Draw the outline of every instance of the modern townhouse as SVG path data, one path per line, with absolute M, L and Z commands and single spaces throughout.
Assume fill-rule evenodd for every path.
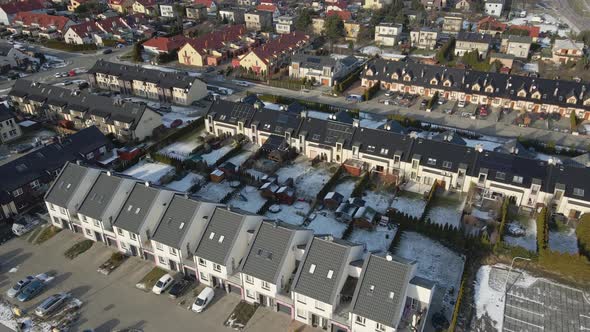
M 158 100 L 162 102 L 184 105 L 190 105 L 194 102 L 203 99 L 207 94 L 206 84 L 202 81 L 185 73 L 170 72 L 166 72 L 155 69 L 149 69 L 138 66 L 133 66 L 98 60 L 88 72 L 88 78 L 90 86 L 94 88 L 118 92 L 124 95 L 133 95 L 150 99 Z
M 383 255 L 368 254 L 364 261 L 361 274 L 356 287 L 351 305 L 350 321 L 352 332 L 392 332 L 401 330 L 422 331 L 427 324 L 427 317 L 435 288 L 435 284 L 428 280 L 415 276 L 416 268 L 416 262 L 411 262 L 399 257 L 395 257 L 389 254 Z
M 14 34 L 23 34 L 48 39 L 54 39 L 62 37 L 69 27 L 75 24 L 74 22 L 66 17 L 62 16 L 49 15 L 44 13 L 28 12 L 19 12 L 14 16 L 12 25 L 7 29 Z
M 181 271 L 187 276 L 193 276 L 195 279 L 197 275 L 193 254 L 208 222 L 209 216 L 212 216 L 217 204 L 196 201 L 189 198 L 182 194 L 175 194 L 167 207 L 165 212 L 151 236 L 152 248 L 155 248 L 154 253 L 156 257 L 156 264 L 165 269 L 173 271 Z
M 0 144 L 6 143 L 21 137 L 22 131 L 19 124 L 17 123 L 17 119 L 14 113 L 4 104 L 0 104 Z
M 46 10 L 45 5 L 46 7 L 45 1 L 39 0 L 25 0 L 21 1 L 7 2 L 0 5 L 0 24 L 7 26 L 11 25 L 15 16 L 18 12 L 25 12 L 42 13 Z
M 391 47 L 395 46 L 399 40 L 399 36 L 402 31 L 403 26 L 401 24 L 387 23 L 381 23 L 375 27 L 375 41 L 376 45 L 380 46 Z
M 295 309 L 295 320 L 326 330 L 335 331 L 348 331 L 350 305 L 354 289 L 354 281 L 359 278 L 364 251 L 364 246 L 328 236 L 316 235 L 308 244 L 294 280 L 291 293 Z
M 438 31 L 432 29 L 426 28 L 421 28 L 423 29 L 412 31 L 410 33 L 410 38 L 411 46 L 420 49 L 424 49 L 433 50 L 436 46 L 438 38 Z
M 8 218 L 19 214 L 35 204 L 43 197 L 54 178 L 58 175 L 65 162 L 80 160 L 91 163 L 108 152 L 112 146 L 109 140 L 95 127 L 90 127 L 68 137 L 63 138 L 59 141 L 40 148 L 0 166 L 0 219 Z
M 240 266 L 241 278 L 244 289 L 244 298 L 247 302 L 259 304 L 277 311 L 287 313 L 292 319 L 294 314 L 293 303 L 290 293 L 292 284 L 298 265 L 301 261 L 307 244 L 313 238 L 313 231 L 302 228 L 278 221 L 268 221 L 262 221 L 256 230 L 245 257 Z
M 333 86 L 335 82 L 345 77 L 359 66 L 359 61 L 353 56 L 338 59 L 328 56 L 318 56 L 303 54 L 296 54 L 291 57 L 291 63 L 289 67 L 289 74 L 291 78 L 312 80 L 324 86 Z
M 152 135 L 154 129 L 162 125 L 162 116 L 145 105 L 133 103 L 125 103 L 115 99 L 72 90 L 65 88 L 33 82 L 21 79 L 16 81 L 9 93 L 10 101 L 14 107 L 23 113 L 34 115 L 54 121 L 63 121 L 77 129 L 83 129 L 94 125 L 105 134 L 112 134 L 119 139 L 125 141 L 141 141 Z
M 93 182 L 92 186 L 83 199 L 77 209 L 77 218 L 72 218 L 71 221 L 72 230 L 78 233 L 82 233 L 85 237 L 94 241 L 101 242 L 113 247 L 118 248 L 117 237 L 113 228 L 113 222 L 121 209 L 125 200 L 126 196 L 135 184 L 135 180 L 113 175 L 110 171 L 101 171 L 95 181 L 86 178 L 81 181 Z
M 565 176 L 556 184 L 557 175 L 561 172 L 577 174 L 588 169 L 568 164 L 561 164 L 554 160 L 544 161 L 533 159 L 513 149 L 504 152 L 486 151 L 481 146 L 471 147 L 454 143 L 445 139 L 439 140 L 420 138 L 413 134 L 400 133 L 386 128 L 376 129 L 360 127 L 358 121 L 341 121 L 336 118 L 320 119 L 309 117 L 305 111 L 298 113 L 265 109 L 259 106 L 225 101 L 216 101 L 211 106 L 205 120 L 207 132 L 219 136 L 243 134 L 260 147 L 269 139 L 280 141 L 311 159 L 315 158 L 340 164 L 352 174 L 358 174 L 367 171 L 388 177 L 398 183 L 406 181 L 413 185 L 408 189 L 421 193 L 429 190 L 434 183 L 447 190 L 467 193 L 473 185 L 480 199 L 496 200 L 512 196 L 515 204 L 531 210 L 539 204 L 552 207 L 554 211 L 575 218 L 590 209 L 590 205 L 584 207 L 587 191 L 585 184 L 576 182 L 572 177 Z M 430 95 L 434 92 L 423 90 L 419 93 Z M 385 70 L 388 76 L 397 70 Z M 386 80 L 379 80 L 386 83 L 384 89 L 390 88 Z M 440 96 L 452 96 L 443 91 Z M 418 80 L 407 80 L 414 83 Z
M 421 64 L 390 61 L 379 59 L 368 64 L 362 78 L 362 86 L 369 87 L 375 84 L 381 84 L 382 89 L 430 97 L 436 92 L 446 99 L 464 101 L 468 103 L 481 104 L 532 112 L 559 113 L 563 116 L 569 116 L 571 112 L 575 112 L 579 118 L 590 119 L 590 103 L 589 84 L 581 82 L 547 79 L 496 73 L 487 73 L 464 69 L 452 68 Z
M 197 265 L 198 277 L 201 282 L 209 286 L 224 289 L 228 292 L 242 293 L 242 285 L 239 272 L 240 264 L 247 254 L 247 248 L 252 239 L 254 232 L 264 217 L 233 209 L 229 207 L 217 207 L 211 216 L 203 234 L 201 237 L 194 253 L 194 258 Z
M 459 32 L 456 39 L 455 45 L 455 49 L 454 54 L 457 56 L 463 56 L 465 53 L 477 50 L 480 57 L 482 58 L 486 58 L 488 50 L 490 49 L 491 42 L 492 40 L 492 36 L 487 34 L 481 34 L 469 32 Z
M 153 187 L 148 183 L 135 182 L 131 190 L 125 200 L 122 208 L 114 220 L 113 225 L 113 229 L 116 235 L 120 250 L 132 256 L 136 256 L 153 261 L 157 265 L 159 261 L 151 241 L 152 236 L 175 193 L 175 192 Z
M 131 11 L 136 14 L 142 14 L 150 16 L 157 16 L 158 14 L 158 6 L 155 0 L 135 0 L 132 5 L 131 7 Z
M 255 48 L 238 58 L 239 61 L 234 62 L 235 67 L 239 66 L 245 70 L 250 70 L 255 73 L 263 75 L 271 74 L 282 64 L 290 60 L 290 55 L 304 48 L 309 42 L 309 36 L 297 31 L 287 34 L 283 34 L 276 38 L 260 46 Z

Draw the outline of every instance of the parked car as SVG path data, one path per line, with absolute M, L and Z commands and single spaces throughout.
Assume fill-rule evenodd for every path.
M 458 105 L 458 107 L 462 108 L 466 106 L 466 102 L 463 100 L 459 100 Z
M 170 297 L 175 299 L 176 298 L 183 295 L 190 286 L 192 282 L 186 279 L 182 279 L 174 284 L 170 289 L 168 293 Z
M 526 230 L 519 224 L 515 223 L 511 223 L 509 224 L 508 225 L 508 233 L 513 236 L 522 236 L 526 235 Z
M 170 128 L 176 128 L 180 126 L 181 124 L 182 126 L 183 120 L 179 119 L 177 119 L 175 120 L 170 124 Z
M 36 279 L 32 281 L 28 284 L 28 285 L 24 287 L 20 293 L 17 298 L 20 302 L 25 302 L 29 300 L 30 300 L 36 296 L 45 288 L 45 284 L 42 280 Z
M 13 298 L 17 296 L 27 285 L 35 279 L 33 276 L 28 276 L 20 280 L 7 291 L 6 293 L 8 297 Z
M 191 308 L 192 310 L 193 311 L 199 313 L 203 311 L 212 301 L 214 297 L 214 292 L 213 288 L 209 287 L 205 287 L 197 297 Z
M 393 96 L 393 91 L 389 90 L 385 92 L 385 96 L 389 97 Z
M 423 107 L 426 107 L 428 103 L 428 100 L 424 99 L 422 100 L 420 105 Z
M 35 314 L 40 317 L 46 317 L 62 305 L 66 300 L 70 298 L 70 294 L 65 292 L 52 295 L 43 301 L 35 310 Z
M 448 108 L 443 111 L 445 114 L 453 114 L 454 112 L 455 111 L 451 108 Z
M 171 286 L 174 281 L 173 277 L 169 274 L 166 274 L 160 278 L 153 287 L 152 289 L 153 293 L 158 294 L 158 295 L 162 293 Z
M 15 220 L 12 227 L 12 232 L 17 236 L 21 236 L 27 233 L 33 229 L 40 224 L 40 220 L 35 218 L 21 218 L 16 220 Z
M 437 105 L 442 105 L 447 102 L 447 100 L 443 98 L 438 98 L 437 103 L 439 104 Z
M 243 81 L 239 81 L 235 82 L 236 85 L 244 87 L 249 87 L 250 85 L 250 83 Z
M 488 108 L 484 105 L 481 105 L 483 106 L 480 106 L 479 111 L 479 116 L 482 117 L 487 117 L 489 114 Z
M 108 49 L 103 50 L 102 54 L 110 54 L 112 53 L 112 49 L 108 48 Z

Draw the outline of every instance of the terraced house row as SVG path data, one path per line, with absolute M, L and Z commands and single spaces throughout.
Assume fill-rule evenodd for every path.
M 526 158 L 517 146 L 501 151 L 486 151 L 481 146 L 471 147 L 454 144 L 445 139 L 434 140 L 417 137 L 414 133 L 406 134 L 395 131 L 395 124 L 387 124 L 378 129 L 362 128 L 358 120 L 338 121 L 338 115 L 326 120 L 310 117 L 305 110 L 299 113 L 265 109 L 258 104 L 253 105 L 226 101 L 216 101 L 212 105 L 205 119 L 206 131 L 217 136 L 245 135 L 253 142 L 261 146 L 272 136 L 275 143 L 280 141 L 311 159 L 316 158 L 341 164 L 352 174 L 359 174 L 364 170 L 396 178 L 399 183 L 405 182 L 425 184 L 427 188 L 436 182 L 446 190 L 461 192 L 475 190 L 484 199 L 495 200 L 511 196 L 518 206 L 531 209 L 544 205 L 571 218 L 578 218 L 582 213 L 590 212 L 590 186 L 588 181 L 590 170 L 584 161 L 577 162 L 576 158 L 560 162 L 554 158 L 547 161 Z
M 471 70 L 413 63 L 375 59 L 367 65 L 362 76 L 362 86 L 369 87 L 379 84 L 382 89 L 422 96 L 431 97 L 438 91 L 439 96 L 451 100 L 457 100 L 477 104 L 485 104 L 498 107 L 535 112 L 558 113 L 564 116 L 569 116 L 571 112 L 575 112 L 578 117 L 586 120 L 590 119 L 590 87 L 587 83 L 562 80 L 556 80 L 498 73 L 480 72 Z
M 15 82 L 9 94 L 10 102 L 16 109 L 25 114 L 35 115 L 55 121 L 61 121 L 62 125 L 75 129 L 80 129 L 95 126 L 106 135 L 111 134 L 123 141 L 142 140 L 151 135 L 154 129 L 162 125 L 162 116 L 147 106 L 134 103 L 127 103 L 119 100 L 46 84 L 39 83 L 27 80 L 20 79 Z
M 105 243 L 125 253 L 153 261 L 157 266 L 174 271 L 181 271 L 198 279 L 205 284 L 239 294 L 246 301 L 259 304 L 287 314 L 293 319 L 331 331 L 395 331 L 401 328 L 423 330 L 435 287 L 433 282 L 416 276 L 416 263 L 384 253 L 369 253 L 362 245 L 323 235 L 314 235 L 312 231 L 283 222 L 266 220 L 262 217 L 218 204 L 194 200 L 185 194 L 153 186 L 129 177 L 73 163 L 67 163 L 44 197 L 53 225 L 81 233 L 87 238 Z

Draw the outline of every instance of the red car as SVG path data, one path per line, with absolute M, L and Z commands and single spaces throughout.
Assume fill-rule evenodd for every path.
M 489 113 L 487 107 L 485 106 L 480 106 L 479 113 L 479 114 L 481 117 L 485 117 L 488 116 Z
M 183 121 L 181 119 L 177 119 L 175 120 L 171 123 L 170 128 L 176 128 L 180 126 L 181 124 L 182 126 Z

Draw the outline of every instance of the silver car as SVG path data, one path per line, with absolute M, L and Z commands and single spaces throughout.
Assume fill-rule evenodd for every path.
M 7 296 L 11 298 L 15 298 L 31 281 L 35 279 L 33 276 L 28 276 L 20 280 L 12 287 L 6 292 Z
M 70 294 L 65 292 L 52 295 L 43 301 L 35 310 L 35 314 L 40 317 L 46 317 L 63 304 L 70 296 Z

